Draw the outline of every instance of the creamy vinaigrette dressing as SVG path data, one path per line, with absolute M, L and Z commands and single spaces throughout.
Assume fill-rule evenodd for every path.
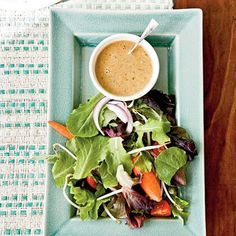
M 98 81 L 103 88 L 107 91 L 115 95 L 124 96 L 129 96 L 134 94 L 143 89 L 148 82 L 151 78 L 152 74 L 152 63 L 150 58 L 143 47 L 139 46 L 134 50 L 132 54 L 128 55 L 128 51 L 135 44 L 130 41 L 117 41 L 109 45 L 102 50 L 97 59 L 95 66 L 95 71 Z

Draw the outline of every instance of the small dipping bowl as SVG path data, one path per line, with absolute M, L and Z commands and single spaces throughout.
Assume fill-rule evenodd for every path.
M 140 90 L 136 93 L 128 96 L 120 96 L 109 92 L 105 89 L 102 87 L 97 78 L 95 70 L 96 62 L 98 57 L 102 50 L 110 44 L 111 44 L 117 41 L 130 41 L 134 43 L 134 44 L 141 38 L 136 35 L 130 34 L 115 34 L 106 38 L 99 43 L 95 48 L 90 58 L 89 65 L 89 73 L 92 81 L 97 90 L 105 96 L 112 99 L 116 100 L 125 101 L 129 101 L 137 99 L 143 96 L 151 90 L 155 84 L 158 78 L 159 72 L 159 60 L 157 55 L 153 47 L 145 40 L 144 40 L 138 45 L 142 46 L 150 58 L 152 66 L 152 73 L 151 77 L 145 86 Z

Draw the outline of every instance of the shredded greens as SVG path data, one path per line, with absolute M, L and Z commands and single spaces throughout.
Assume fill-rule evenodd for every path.
M 175 115 L 175 101 L 174 97 L 155 90 L 128 105 L 115 100 L 111 105 L 119 106 L 119 110 L 123 109 L 122 114 L 126 114 L 128 118 L 128 123 L 122 122 L 117 114 L 110 110 L 106 104 L 99 112 L 99 118 L 100 132 L 95 126 L 93 118 L 93 110 L 97 103 L 104 97 L 100 94 L 92 98 L 86 103 L 82 104 L 69 115 L 66 125 L 68 131 L 73 134 L 73 138 L 64 144 L 54 144 L 55 154 L 42 157 L 52 164 L 52 175 L 58 188 L 63 187 L 63 192 L 67 201 L 77 209 L 77 213 L 82 220 L 96 220 L 100 217 L 110 217 L 116 222 L 120 223 L 119 219 L 125 218 L 128 225 L 132 228 L 141 227 L 145 219 L 155 216 L 167 217 L 171 215 L 180 218 L 184 224 L 190 214 L 187 210 L 189 206 L 189 202 L 181 198 L 178 194 L 178 183 L 186 184 L 185 173 L 186 165 L 197 153 L 195 144 L 185 129 L 177 126 Z M 165 208 L 165 214 L 159 209 L 156 201 L 152 199 L 153 194 L 160 194 L 156 199 L 163 199 L 169 208 Z M 68 187 L 72 200 L 65 194 Z M 127 132 L 127 125 L 132 128 L 132 132 Z M 168 192 L 171 187 L 173 191 Z M 153 185 L 153 189 L 148 187 Z

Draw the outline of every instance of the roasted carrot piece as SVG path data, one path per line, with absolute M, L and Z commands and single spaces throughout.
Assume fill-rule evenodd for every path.
M 48 124 L 60 134 L 65 137 L 69 139 L 73 139 L 74 137 L 74 135 L 70 133 L 70 131 L 63 125 L 55 121 L 48 121 Z
M 136 165 L 133 169 L 134 174 L 137 176 L 142 175 L 142 177 L 140 185 L 146 194 L 153 200 L 159 202 L 162 200 L 162 196 L 160 184 L 160 181 L 153 171 L 149 172 L 141 172 L 139 168 Z M 137 157 L 135 157 L 132 159 L 134 164 L 137 159 Z
M 93 187 L 91 188 L 95 189 L 97 188 L 97 184 L 93 177 L 89 176 L 86 178 L 86 180 L 90 187 Z
M 152 210 L 151 211 L 151 215 L 154 216 L 158 216 L 167 217 L 171 215 L 171 208 L 169 204 L 166 200 L 162 200 L 161 202 L 156 203 L 156 204 Z

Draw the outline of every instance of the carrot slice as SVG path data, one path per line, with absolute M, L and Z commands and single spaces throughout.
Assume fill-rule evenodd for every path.
M 156 203 L 156 204 L 152 210 L 151 211 L 151 215 L 154 216 L 158 216 L 167 217 L 171 215 L 171 208 L 169 204 L 166 200 L 162 200 L 161 202 Z
M 134 174 L 137 176 L 142 175 L 142 177 L 140 185 L 146 194 L 153 200 L 159 202 L 162 200 L 162 196 L 160 182 L 159 178 L 156 175 L 153 171 L 149 172 L 141 172 L 139 168 L 136 165 L 133 169 Z M 137 158 L 138 157 L 135 157 L 132 159 L 134 164 Z
M 95 189 L 97 188 L 97 184 L 93 177 L 89 176 L 86 178 L 87 183 L 91 186 L 89 187 L 93 187 L 91 188 Z
M 70 131 L 63 125 L 55 121 L 48 121 L 48 124 L 55 130 L 60 134 L 65 137 L 69 139 L 73 139 L 74 137 L 74 135 L 70 133 Z

